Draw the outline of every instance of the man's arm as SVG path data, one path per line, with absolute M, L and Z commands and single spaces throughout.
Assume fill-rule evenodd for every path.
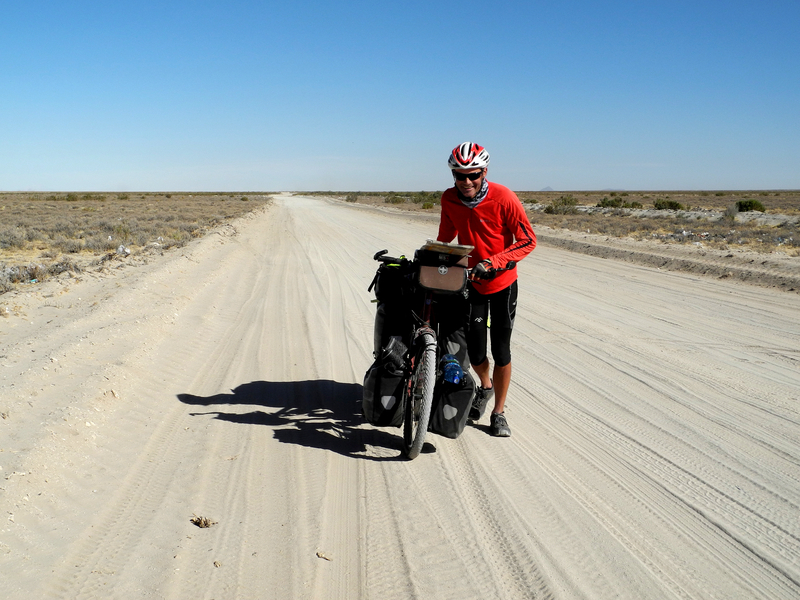
M 437 241 L 446 242 L 448 243 L 453 241 L 457 234 L 457 230 L 449 215 L 449 211 L 446 210 L 444 195 L 441 200 L 441 212 L 438 236 L 437 237 Z
M 526 213 L 521 203 L 515 196 L 514 201 L 509 204 L 509 209 L 506 216 L 506 223 L 508 228 L 514 236 L 514 243 L 502 252 L 491 257 L 492 266 L 496 268 L 504 268 L 511 261 L 518 262 L 527 256 L 535 247 L 537 242 L 536 237 Z

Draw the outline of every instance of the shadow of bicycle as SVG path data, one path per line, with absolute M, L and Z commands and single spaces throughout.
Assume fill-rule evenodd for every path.
M 327 380 L 310 380 L 291 382 L 279 382 L 257 381 L 240 385 L 230 392 L 204 397 L 185 393 L 176 395 L 181 402 L 195 406 L 256 406 L 271 410 L 254 410 L 247 412 L 216 410 L 189 413 L 193 416 L 210 416 L 214 419 L 239 424 L 270 426 L 277 441 L 331 451 L 348 457 L 379 461 L 403 460 L 399 450 L 402 444 L 400 429 L 395 435 L 389 430 L 360 427 L 365 423 L 361 411 L 362 385 L 348 384 Z M 399 451 L 396 456 L 374 456 L 366 453 L 370 447 Z

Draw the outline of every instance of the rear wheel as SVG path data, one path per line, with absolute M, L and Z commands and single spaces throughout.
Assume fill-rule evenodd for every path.
M 436 373 L 436 340 L 432 331 L 426 331 L 421 334 L 417 342 L 418 346 L 406 399 L 404 421 L 404 452 L 409 459 L 413 459 L 417 457 L 422 449 L 427 431 L 430 416 Z

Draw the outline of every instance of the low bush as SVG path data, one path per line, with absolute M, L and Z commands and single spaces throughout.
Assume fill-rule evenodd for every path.
M 545 207 L 544 212 L 548 214 L 577 214 L 577 201 L 572 195 L 565 195 L 553 200 L 553 202 Z
M 434 205 L 438 204 L 440 200 L 441 196 L 441 192 L 436 191 L 432 192 L 423 192 L 415 192 L 411 193 L 411 201 L 416 204 L 421 204 L 430 203 Z
M 654 209 L 659 210 L 684 210 L 684 206 L 681 204 L 679 202 L 667 199 L 656 199 L 653 203 Z
M 613 198 L 609 199 L 608 197 L 604 197 L 601 201 L 597 203 L 597 207 L 610 208 L 618 208 L 622 207 L 622 198 Z
M 620 198 L 612 198 L 604 197 L 597 205 L 597 207 L 612 208 L 642 208 L 642 204 L 636 200 L 631 202 L 625 201 Z
M 739 212 L 746 212 L 753 211 L 766 212 L 766 208 L 764 206 L 759 200 L 751 199 L 745 199 L 736 202 L 736 206 Z

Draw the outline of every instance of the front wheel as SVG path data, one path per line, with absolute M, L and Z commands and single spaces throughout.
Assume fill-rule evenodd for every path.
M 403 436 L 404 446 L 404 452 L 409 459 L 413 459 L 418 456 L 422 449 L 427 431 L 431 411 L 436 372 L 436 338 L 432 331 L 424 331 L 417 341 L 418 349 L 415 356 L 405 407 Z

